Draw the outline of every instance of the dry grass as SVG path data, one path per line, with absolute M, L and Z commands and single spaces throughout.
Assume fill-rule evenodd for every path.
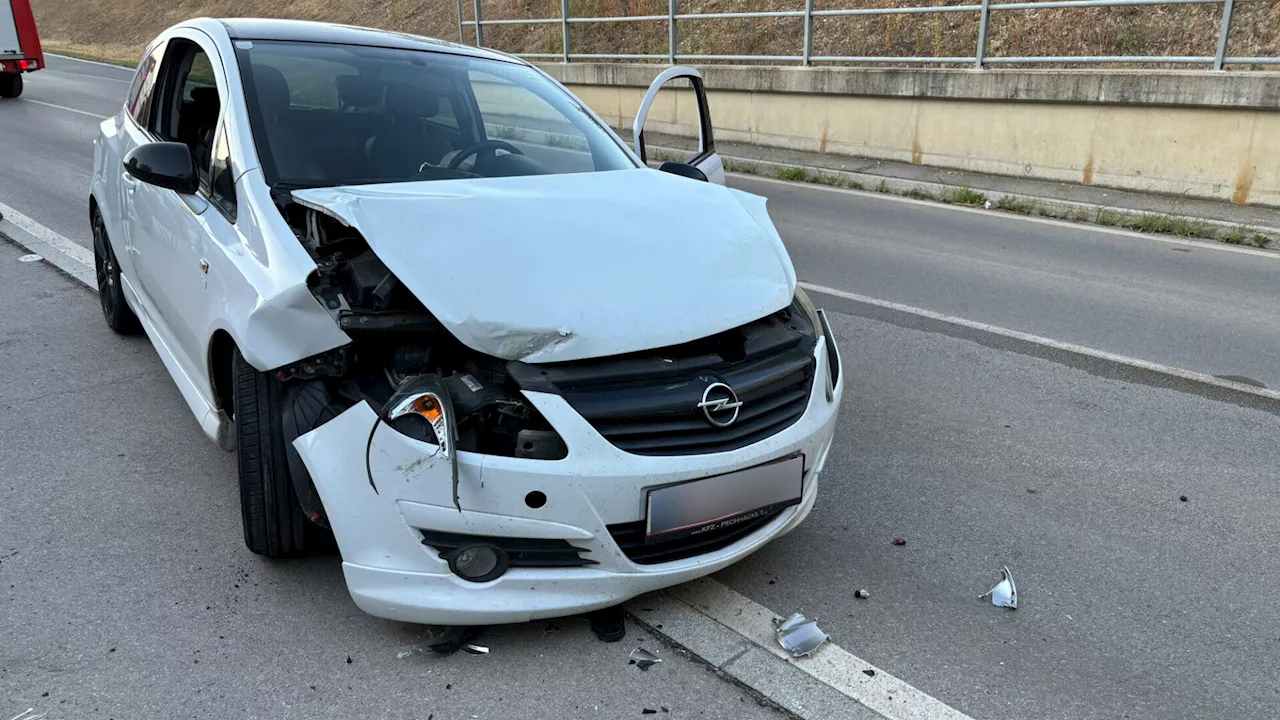
M 379 27 L 453 40 L 458 38 L 456 4 L 447 0 L 388 0 L 376 3 L 340 3 L 329 0 L 178 0 L 161 6 L 144 0 L 40 0 L 34 5 L 39 25 L 50 49 L 79 51 L 103 57 L 134 60 L 147 40 L 170 24 L 194 16 L 251 16 L 304 18 Z M 1114 8 L 1077 8 L 992 12 L 988 55 L 1213 55 L 1222 8 L 1216 4 Z M 818 18 L 814 28 L 814 55 L 947 57 L 973 55 L 977 39 L 977 12 Z M 679 49 L 682 53 L 799 55 L 801 51 L 802 21 L 798 18 L 687 20 L 678 23 Z M 666 54 L 667 30 L 665 21 L 574 25 L 571 41 L 574 53 L 611 52 Z M 1237 3 L 1228 52 L 1238 56 L 1280 56 L 1280 3 Z M 485 28 L 485 45 L 513 52 L 560 52 L 561 40 L 559 25 L 492 26 Z M 573 16 L 611 17 L 666 14 L 668 0 L 569 0 Z M 559 0 L 483 0 L 485 19 L 547 18 L 559 15 Z M 802 0 L 680 0 L 680 12 L 802 10 Z M 817 9 L 972 4 L 972 0 L 816 0 Z M 472 17 L 472 2 L 463 2 L 465 18 Z M 468 28 L 466 42 L 475 41 Z

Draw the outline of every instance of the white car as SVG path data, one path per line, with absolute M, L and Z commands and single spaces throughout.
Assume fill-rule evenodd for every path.
M 250 551 L 273 557 L 296 555 L 336 538 L 349 591 L 360 609 L 381 617 L 446 626 L 510 623 L 590 611 L 722 569 L 797 526 L 812 509 L 843 389 L 839 357 L 825 317 L 797 287 L 793 267 L 760 197 L 725 188 L 698 72 L 674 67 L 657 78 L 637 119 L 634 153 L 587 107 L 537 67 L 503 54 L 391 32 L 291 21 L 199 19 L 171 27 L 148 46 L 121 111 L 101 124 L 89 202 L 105 321 L 117 332 L 145 331 L 208 437 L 238 454 L 244 537 Z M 702 121 L 701 151 L 688 162 L 646 167 L 641 129 L 659 86 L 687 77 Z

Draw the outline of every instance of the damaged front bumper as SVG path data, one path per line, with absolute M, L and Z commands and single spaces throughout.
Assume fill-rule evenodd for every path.
M 356 605 L 370 614 L 400 621 L 445 625 L 503 624 L 575 614 L 615 605 L 640 594 L 695 579 L 729 566 L 797 526 L 810 512 L 830 446 L 843 388 L 843 372 L 833 387 L 825 386 L 829 361 L 824 340 L 815 347 L 816 377 L 805 413 L 793 425 L 770 437 L 740 449 L 703 455 L 643 456 L 622 452 L 605 439 L 560 396 L 526 391 L 526 397 L 562 437 L 570 452 L 563 460 L 535 460 L 457 452 L 459 511 L 454 505 L 451 461 L 437 446 L 414 440 L 379 422 L 376 412 L 364 401 L 295 441 L 325 506 L 342 555 L 345 578 Z M 709 551 L 663 562 L 641 558 L 627 543 L 646 516 L 647 490 L 658 486 L 733 472 L 798 455 L 805 457 L 800 502 L 760 520 Z M 554 541 L 570 549 L 579 566 L 515 567 L 487 582 L 469 582 L 451 572 L 437 538 L 471 536 L 500 543 Z

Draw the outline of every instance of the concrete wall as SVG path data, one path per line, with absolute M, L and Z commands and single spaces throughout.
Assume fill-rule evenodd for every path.
M 1219 199 L 1233 202 L 1280 206 L 1280 72 L 1003 71 L 899 70 L 714 66 L 704 69 L 717 139 L 804 151 L 858 156 L 966 170 Z M 614 126 L 629 130 L 646 85 L 661 69 L 652 65 L 576 64 L 543 65 Z M 650 131 L 689 136 L 696 134 L 696 111 L 688 92 L 662 92 L 650 116 Z

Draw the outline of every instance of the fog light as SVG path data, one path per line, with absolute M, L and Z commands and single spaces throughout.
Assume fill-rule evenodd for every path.
M 489 545 L 470 545 L 461 548 L 448 559 L 449 570 L 463 579 L 473 582 L 486 582 L 501 576 L 509 566 L 508 556 L 502 549 Z

